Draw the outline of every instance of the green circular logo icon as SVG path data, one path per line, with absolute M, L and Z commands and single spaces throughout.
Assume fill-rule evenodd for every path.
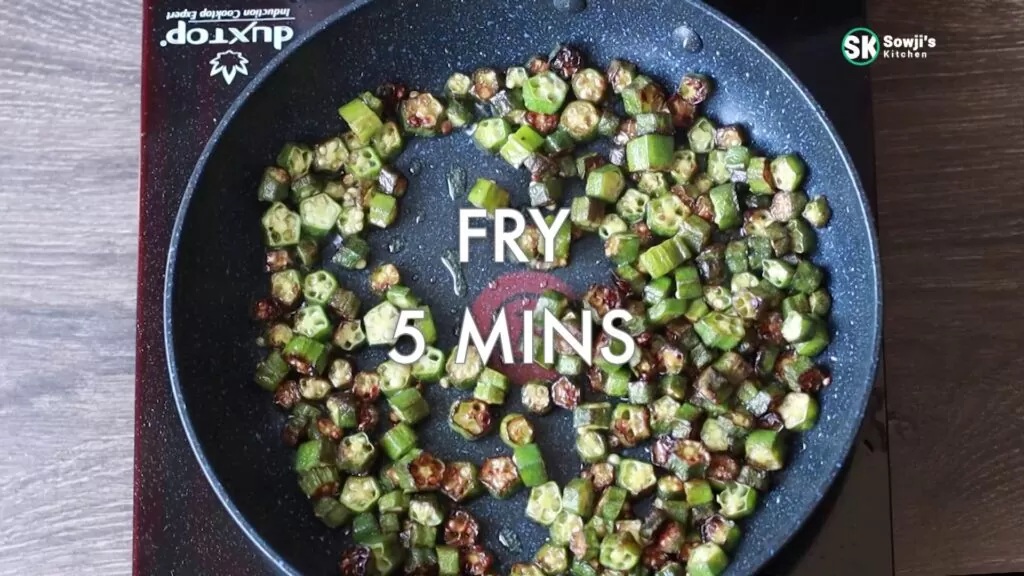
M 841 48 L 844 58 L 851 64 L 858 66 L 868 66 L 877 59 L 880 48 L 880 43 L 878 35 L 870 29 L 865 27 L 858 27 L 850 30 L 842 39 Z

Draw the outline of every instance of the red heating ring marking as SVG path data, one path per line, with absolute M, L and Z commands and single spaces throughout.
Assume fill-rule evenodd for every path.
M 470 309 L 474 320 L 482 335 L 486 336 L 491 330 L 495 317 L 504 309 L 516 358 L 521 361 L 521 348 L 523 321 L 523 312 L 534 308 L 536 301 L 545 290 L 553 289 L 571 298 L 575 297 L 570 286 L 560 279 L 550 274 L 536 271 L 516 271 L 502 276 L 490 284 L 473 302 Z M 514 383 L 521 385 L 532 379 L 552 380 L 557 374 L 536 364 L 524 364 L 520 362 L 509 364 L 502 362 L 500 354 L 494 353 L 490 362 L 491 367 L 500 370 Z

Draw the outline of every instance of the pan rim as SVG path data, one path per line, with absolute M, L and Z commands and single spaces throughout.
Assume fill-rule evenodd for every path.
M 185 188 L 173 225 L 167 255 L 163 293 L 163 335 L 168 373 L 174 404 L 190 447 L 202 472 L 219 501 L 249 541 L 253 543 L 271 565 L 283 573 L 297 576 L 301 574 L 262 537 L 235 504 L 215 472 L 203 449 L 188 412 L 178 373 L 173 334 L 173 296 L 178 250 L 186 217 L 196 190 L 209 160 L 221 137 L 241 109 L 270 76 L 274 74 L 292 54 L 303 47 L 313 38 L 345 17 L 374 2 L 374 0 L 354 0 L 303 33 L 272 59 L 235 98 L 218 123 L 199 156 Z M 846 148 L 832 123 L 809 91 L 780 59 L 758 39 L 723 13 L 699 0 L 684 0 L 686 4 L 720 22 L 732 33 L 741 38 L 775 66 L 797 92 L 824 128 L 857 194 L 858 219 L 867 228 L 871 281 L 875 305 L 871 312 L 871 355 L 868 367 L 869 381 L 860 383 L 861 395 L 843 435 L 837 438 L 843 448 L 832 462 L 823 462 L 824 471 L 810 487 L 815 495 L 790 531 L 766 539 L 767 548 L 754 561 L 751 573 L 756 573 L 798 532 L 818 507 L 847 461 L 856 435 L 861 426 L 880 360 L 882 304 L 881 271 L 876 225 L 863 185 Z

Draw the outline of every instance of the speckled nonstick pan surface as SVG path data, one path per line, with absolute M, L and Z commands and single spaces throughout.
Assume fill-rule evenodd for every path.
M 331 574 L 349 536 L 323 527 L 296 485 L 291 452 L 278 439 L 284 416 L 250 380 L 259 351 L 253 344 L 259 328 L 249 317 L 251 301 L 266 290 L 255 183 L 285 140 L 312 140 L 343 129 L 335 107 L 359 91 L 388 80 L 400 80 L 413 87 L 438 90 L 452 71 L 519 63 L 561 41 L 579 46 L 602 67 L 613 57 L 628 58 L 669 87 L 686 71 L 704 71 L 716 80 L 716 92 L 707 110 L 715 121 L 746 125 L 755 145 L 771 154 L 794 149 L 806 159 L 811 171 L 806 187 L 812 195 L 827 193 L 835 215 L 820 235 L 818 257 L 829 272 L 834 339 L 823 357 L 833 372 L 833 385 L 823 393 L 821 422 L 813 431 L 797 439 L 787 468 L 745 528 L 728 575 L 752 574 L 778 550 L 811 513 L 841 468 L 863 414 L 878 360 L 881 306 L 877 247 L 867 201 L 847 153 L 828 120 L 804 88 L 772 54 L 735 24 L 701 3 L 678 0 L 590 0 L 583 11 L 564 10 L 567 0 L 402 0 L 391 2 L 355 2 L 292 44 L 250 83 L 222 120 L 196 166 L 177 217 L 169 255 L 165 297 L 165 332 L 172 389 L 190 442 L 217 495 L 254 544 L 285 574 Z M 455 344 L 455 324 L 467 306 L 484 315 L 502 302 L 517 310 L 545 285 L 581 292 L 591 283 L 608 279 L 609 267 L 595 235 L 573 244 L 571 265 L 548 276 L 524 272 L 521 265 L 493 263 L 490 244 L 476 243 L 465 269 L 468 292 L 457 298 L 439 256 L 444 249 L 457 247 L 457 208 L 466 204 L 450 200 L 445 175 L 456 164 L 473 177 L 495 178 L 523 205 L 527 175 L 475 150 L 468 137 L 414 140 L 397 164 L 411 179 L 396 227 L 368 234 L 375 262 L 392 261 L 405 273 L 405 282 L 433 308 L 443 348 Z M 523 513 L 527 492 L 504 502 L 482 497 L 469 506 L 483 523 L 484 543 L 502 559 L 501 571 L 532 552 L 546 538 L 546 530 L 527 521 Z M 443 458 L 480 460 L 504 450 L 496 435 L 476 443 L 463 442 L 448 431 L 442 415 L 457 391 L 434 387 L 426 393 L 434 415 L 418 429 L 422 445 Z M 561 483 L 578 473 L 569 412 L 559 411 L 536 422 L 551 476 Z M 521 552 L 514 555 L 497 542 L 498 529 L 512 525 L 521 539 Z M 699 34 L 704 49 L 691 53 L 673 32 L 684 24 Z M 370 302 L 364 273 L 342 273 L 341 281 Z M 362 366 L 373 366 L 384 354 L 377 350 L 358 357 Z M 519 405 L 514 393 L 506 411 Z

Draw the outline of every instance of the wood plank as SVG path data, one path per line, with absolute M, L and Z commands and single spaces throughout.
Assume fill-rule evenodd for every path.
M 0 173 L 0 332 L 4 346 L 0 358 L 0 565 L 0 574 L 24 574 L 27 567 L 37 574 L 127 574 L 131 567 L 133 389 L 138 137 L 140 1 L 112 0 L 101 4 L 66 1 L 3 0 L 0 4 Z
M 885 295 L 885 376 L 888 394 L 895 569 L 899 575 L 970 574 L 1024 570 L 1019 534 L 1022 526 L 1020 473 L 1024 459 L 1019 443 L 1024 433 L 1024 389 L 1019 385 L 1024 359 L 1017 350 L 1024 320 L 1024 304 L 1019 296 L 1024 270 L 1017 262 L 1024 253 L 1024 183 L 1024 139 L 1024 99 L 1021 95 L 1024 52 L 1019 23 L 1024 20 L 1024 1 L 953 3 L 929 0 L 898 3 L 871 1 L 869 18 L 878 34 L 930 34 L 938 41 L 926 60 L 878 61 L 873 67 L 879 209 Z

